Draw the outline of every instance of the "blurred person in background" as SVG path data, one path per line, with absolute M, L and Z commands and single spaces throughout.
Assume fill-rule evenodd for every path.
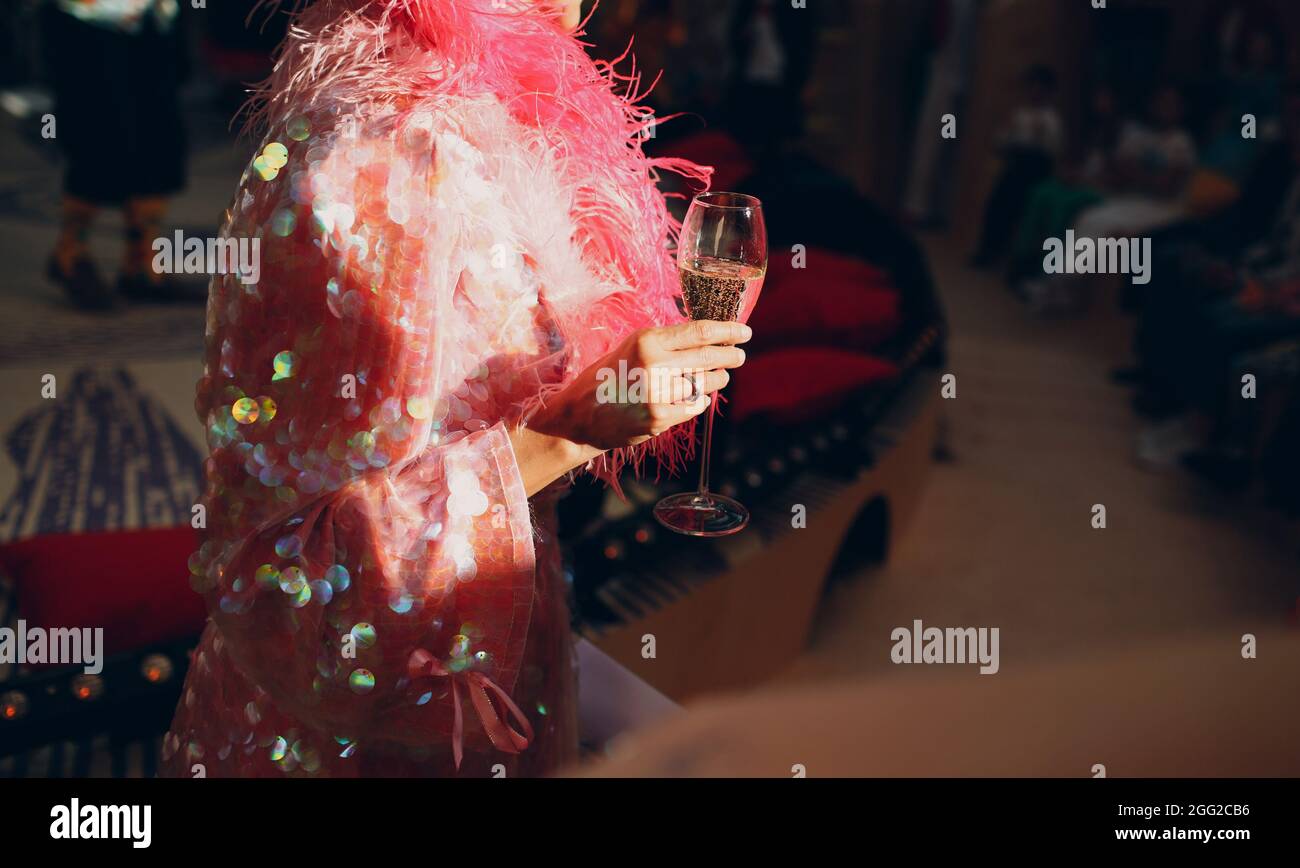
M 1003 257 L 1034 187 L 1051 176 L 1063 144 L 1063 122 L 1055 104 L 1057 83 L 1055 72 L 1046 66 L 1036 65 L 1026 70 L 1022 78 L 1024 101 L 1013 112 L 999 139 L 998 148 L 1003 160 L 1003 166 L 985 206 L 980 239 L 970 262 L 977 267 L 991 266 Z
M 775 0 L 740 0 L 731 23 L 732 83 L 724 107 L 726 124 L 759 162 L 775 154 L 802 134 L 804 118 L 803 94 L 811 73 L 816 43 L 816 16 L 808 9 L 799 9 Z
M 1120 118 L 1113 89 L 1103 86 L 1094 90 L 1088 102 L 1079 146 L 1062 162 L 1055 175 L 1039 184 L 1032 191 L 1014 240 L 1008 278 L 1013 287 L 1025 294 L 1020 283 L 1041 272 L 1044 239 L 1062 237 L 1080 213 L 1102 201 L 1109 179 L 1120 127 Z
M 167 281 L 152 269 L 152 242 L 158 236 L 168 197 L 183 189 L 186 177 L 186 144 L 177 91 L 183 77 L 185 61 L 176 23 L 178 8 L 177 0 L 51 0 L 44 11 L 43 27 L 55 101 L 56 137 L 66 158 L 60 232 L 46 269 L 51 280 L 62 287 L 76 306 L 93 311 L 112 308 L 118 297 L 141 301 L 165 301 L 173 297 Z M 125 250 L 115 290 L 107 285 L 90 255 L 87 238 L 96 215 L 103 207 L 122 207 L 126 224 Z
M 1260 142 L 1276 138 L 1282 86 L 1281 37 L 1270 31 L 1254 31 L 1244 42 L 1241 64 L 1233 64 L 1224 69 L 1212 86 L 1212 98 L 1217 105 L 1201 164 L 1234 185 L 1240 183 L 1249 171 Z M 1254 136 L 1243 135 L 1243 119 L 1249 115 L 1255 119 L 1256 131 Z
M 1156 251 L 1152 282 L 1146 289 L 1136 341 L 1139 367 L 1127 376 L 1141 389 L 1134 403 L 1141 412 L 1163 422 L 1149 431 L 1139 446 L 1139 457 L 1152 464 L 1183 458 L 1195 471 L 1229 488 L 1240 488 L 1250 481 L 1255 432 L 1252 420 L 1233 398 L 1240 390 L 1235 366 L 1241 355 L 1300 335 L 1300 82 L 1287 86 L 1283 115 L 1284 139 L 1265 152 L 1237 204 L 1226 214 L 1185 232 Z
M 1177 202 L 1196 163 L 1197 150 L 1194 140 L 1184 125 L 1185 105 L 1180 90 L 1170 84 L 1158 88 L 1151 97 L 1149 121 L 1129 121 L 1120 130 L 1111 176 L 1113 195 L 1104 203 L 1083 213 L 1075 227 L 1076 235 L 1090 238 L 1132 235 L 1171 223 L 1181 215 Z
M 1152 93 L 1148 121 L 1130 121 L 1121 126 L 1114 154 L 1106 174 L 1107 188 L 1099 203 L 1079 213 L 1072 227 L 1076 239 L 1124 238 L 1143 235 L 1174 224 L 1188 216 L 1184 195 L 1196 166 L 1197 150 L 1192 136 L 1184 126 L 1185 104 L 1180 90 L 1172 85 L 1162 85 Z M 1021 284 L 1024 293 L 1033 308 L 1040 312 L 1073 310 L 1087 304 L 1086 285 L 1091 281 L 1092 275 L 1046 274 Z

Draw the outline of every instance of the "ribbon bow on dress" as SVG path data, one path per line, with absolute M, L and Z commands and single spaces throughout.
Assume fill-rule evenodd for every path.
M 455 767 L 459 770 L 463 753 L 463 715 L 460 689 L 466 687 L 484 730 L 493 746 L 506 753 L 517 754 L 529 745 L 533 737 L 532 727 L 520 708 L 500 686 L 480 672 L 472 671 L 454 673 L 445 668 L 432 653 L 424 649 L 416 649 L 408 660 L 408 674 L 413 679 L 427 677 L 446 677 L 450 679 L 453 698 L 454 716 L 452 744 Z M 489 692 L 495 695 L 522 729 L 522 733 L 512 728 L 493 705 Z

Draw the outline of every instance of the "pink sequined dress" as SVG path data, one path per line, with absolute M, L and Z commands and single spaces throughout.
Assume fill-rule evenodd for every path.
M 476 776 L 544 774 L 575 757 L 576 705 L 569 618 L 556 543 L 553 488 L 529 502 L 507 433 L 556 389 L 636 328 L 679 320 L 668 242 L 676 228 L 654 183 L 659 168 L 707 179 L 707 171 L 679 161 L 647 159 L 639 143 L 652 118 L 636 104 L 635 83 L 592 61 L 551 12 L 530 2 L 490 0 L 320 0 L 303 14 L 282 51 L 259 118 L 266 131 L 241 182 L 221 239 L 255 250 L 259 269 L 214 277 L 208 308 L 206 365 L 195 402 L 209 438 L 204 542 L 191 561 L 192 582 L 211 610 L 163 751 L 163 774 L 175 776 Z M 620 451 L 588 469 L 610 479 L 638 454 Z M 674 460 L 688 432 L 649 445 L 663 459 Z

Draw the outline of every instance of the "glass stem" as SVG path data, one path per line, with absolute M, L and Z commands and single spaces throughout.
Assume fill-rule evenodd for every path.
M 710 456 L 716 398 L 716 394 L 710 401 L 706 419 L 702 444 L 702 455 L 698 491 L 699 495 L 708 495 L 709 489 Z

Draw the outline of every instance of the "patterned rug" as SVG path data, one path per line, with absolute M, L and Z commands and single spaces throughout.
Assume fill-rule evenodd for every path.
M 188 521 L 201 489 L 203 445 L 202 430 L 192 410 L 193 385 L 202 370 L 196 354 L 194 360 L 159 361 L 97 367 L 52 367 L 48 370 L 0 368 L 0 393 L 8 398 L 0 404 L 0 543 L 40 534 L 175 526 Z M 0 624 L 11 626 L 16 618 L 9 589 L 0 584 Z M 0 682 L 9 676 L 6 665 L 0 665 Z

